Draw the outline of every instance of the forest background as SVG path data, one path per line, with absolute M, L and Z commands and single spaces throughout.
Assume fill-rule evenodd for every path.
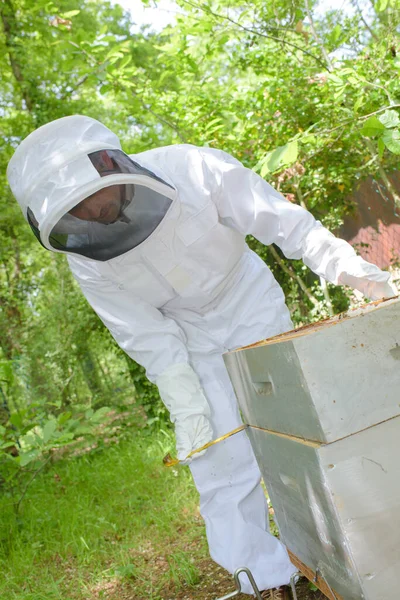
M 346 7 L 321 7 L 313 0 L 204 0 L 177 0 L 175 21 L 157 33 L 147 27 L 132 31 L 132 16 L 118 5 L 101 0 L 1 0 L 0 7 L 0 231 L 0 496 L 12 509 L 0 530 L 0 546 L 9 558 L 16 530 L 22 526 L 23 505 L 39 479 L 54 470 L 54 464 L 131 439 L 132 434 L 161 455 L 165 444 L 172 444 L 167 415 L 154 387 L 145 379 L 143 370 L 120 350 L 85 301 L 70 275 L 64 256 L 51 254 L 40 247 L 24 220 L 6 182 L 5 169 L 18 143 L 35 128 L 53 119 L 72 114 L 86 114 L 100 120 L 119 135 L 125 152 L 134 153 L 162 145 L 185 143 L 222 148 L 262 175 L 291 201 L 306 207 L 331 230 L 338 231 L 345 217 L 357 211 L 351 193 L 367 175 L 380 182 L 382 204 L 389 200 L 400 213 L 400 196 L 391 179 L 400 153 L 400 14 L 398 0 L 351 0 Z M 299 261 L 287 261 L 277 247 L 264 248 L 253 238 L 248 243 L 265 260 L 284 289 L 294 322 L 299 325 L 344 310 L 349 306 L 349 291 L 323 283 Z M 394 254 L 392 268 L 399 263 Z

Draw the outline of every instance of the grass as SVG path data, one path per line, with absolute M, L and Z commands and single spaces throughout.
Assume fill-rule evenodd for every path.
M 207 597 L 208 576 L 212 572 L 212 586 L 226 575 L 209 561 L 202 521 L 198 511 L 198 497 L 187 468 L 167 469 L 162 464 L 163 455 L 174 446 L 171 434 L 162 432 L 151 436 L 139 429 L 120 442 L 103 450 L 56 462 L 49 471 L 38 476 L 29 489 L 17 518 L 7 496 L 0 497 L 0 600 L 89 600 L 98 598 L 168 600 L 180 597 Z M 229 576 L 223 586 L 223 594 L 233 587 Z M 186 595 L 192 589 L 192 595 Z
M 128 429 L 114 444 L 96 449 L 79 456 L 69 456 L 57 461 L 45 472 L 40 473 L 29 488 L 16 516 L 10 498 L 0 493 L 0 600 L 213 600 L 234 590 L 233 578 L 209 559 L 203 523 L 198 510 L 198 495 L 187 468 L 165 468 L 161 458 L 174 447 L 172 433 L 163 431 L 156 434 L 140 429 Z

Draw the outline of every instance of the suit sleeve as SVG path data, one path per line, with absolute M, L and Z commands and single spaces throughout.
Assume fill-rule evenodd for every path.
M 361 291 L 366 296 L 373 299 L 393 294 L 388 287 L 389 273 L 362 259 L 347 242 L 336 237 L 330 232 L 305 209 L 288 201 L 262 178 L 253 171 L 244 167 L 240 162 L 222 151 L 205 148 L 201 150 L 205 166 L 214 186 L 213 193 L 220 217 L 224 222 L 244 234 L 251 234 L 262 243 L 266 245 L 274 243 L 281 249 L 286 257 L 292 259 L 301 259 L 312 271 L 334 284 L 346 284 Z
M 165 317 L 158 309 L 127 292 L 118 288 L 117 284 L 99 275 L 94 264 L 90 261 L 68 256 L 69 266 L 85 297 L 112 335 L 120 347 L 134 360 L 145 367 L 147 377 L 155 384 L 157 377 L 176 364 L 188 364 L 189 360 L 187 351 L 185 334 L 174 320 Z

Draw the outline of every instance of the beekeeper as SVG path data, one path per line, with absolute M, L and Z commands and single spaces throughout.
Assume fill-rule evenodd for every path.
M 53 121 L 33 132 L 20 144 L 11 160 L 7 172 L 10 186 L 39 242 L 49 251 L 65 253 L 73 274 L 89 302 L 125 353 L 145 367 L 148 379 L 156 384 L 175 426 L 178 457 L 184 459 L 190 451 L 239 426 L 241 421 L 235 397 L 222 358 L 222 353 L 293 328 L 283 293 L 266 264 L 246 245 L 245 236 L 251 234 L 265 245 L 276 244 L 288 258 L 300 259 L 318 275 L 332 283 L 350 285 L 372 300 L 396 294 L 386 273 L 359 257 L 348 243 L 335 237 L 304 209 L 287 201 L 264 180 L 223 151 L 186 145 L 169 146 L 130 156 L 123 153 L 117 136 L 93 118 L 76 115 Z M 260 589 L 273 588 L 286 584 L 295 570 L 282 543 L 268 532 L 268 514 L 260 479 L 260 473 L 245 431 L 211 448 L 189 464 L 200 496 L 200 510 L 205 521 L 211 557 L 230 572 L 243 565 L 250 568 Z M 243 591 L 251 593 L 251 588 L 244 582 Z

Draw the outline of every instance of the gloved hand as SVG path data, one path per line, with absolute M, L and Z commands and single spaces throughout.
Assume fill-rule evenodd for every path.
M 354 254 L 353 256 L 347 256 L 341 260 L 343 266 L 343 270 L 339 268 L 341 272 L 338 278 L 338 283 L 346 285 L 358 290 L 369 299 L 374 300 L 396 296 L 398 293 L 390 275 L 387 271 L 383 271 L 376 266 L 362 259 L 361 257 Z
M 393 281 L 391 277 L 387 282 L 376 283 L 373 287 L 371 299 L 374 300 L 378 300 L 382 298 L 388 298 L 399 295 Z
M 191 461 L 205 454 L 206 450 L 195 454 L 192 458 L 186 459 L 186 458 L 191 451 L 201 447 L 213 439 L 212 429 L 209 420 L 203 415 L 192 415 L 183 420 L 176 420 L 175 426 L 177 457 L 184 464 L 190 464 Z
M 210 409 L 202 389 L 198 376 L 188 364 L 180 363 L 172 366 L 167 369 L 158 377 L 156 381 L 162 400 L 170 412 L 170 417 L 175 426 L 177 454 L 179 460 L 188 465 L 192 459 L 185 460 L 190 452 L 204 445 L 213 439 L 213 431 L 209 420 L 210 414 Z M 200 457 L 205 451 L 195 455 L 193 459 Z

